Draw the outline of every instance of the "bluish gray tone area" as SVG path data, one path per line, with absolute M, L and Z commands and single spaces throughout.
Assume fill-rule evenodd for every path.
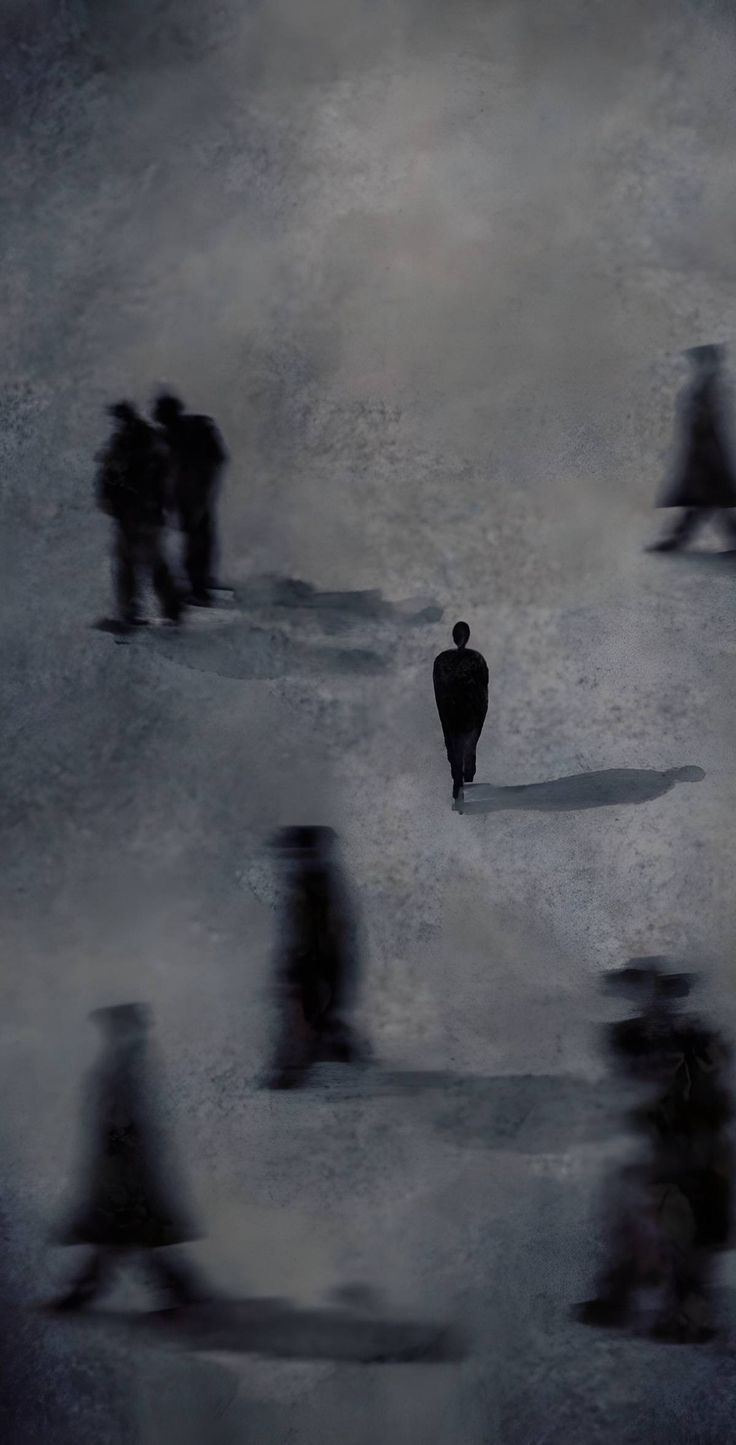
M 598 993 L 596 976 L 634 954 L 672 952 L 705 969 L 703 1001 L 733 1033 L 734 587 L 732 564 L 710 556 L 646 557 L 686 346 L 736 337 L 734 22 L 730 5 L 682 0 L 97 0 L 5 0 L 1 7 L 2 216 L 0 745 L 2 973 L 0 1019 L 0 1407 L 3 1445 L 278 1445 L 599 1445 L 687 1445 L 731 1439 L 735 1377 L 731 1346 L 673 1349 L 585 1332 L 567 1317 L 596 1266 L 596 1193 L 615 1141 L 600 1124 L 602 1073 L 591 1025 L 616 1011 Z M 224 1288 L 316 1305 L 349 1280 L 371 1284 L 397 1312 L 463 1320 L 475 1343 L 465 1363 L 404 1369 L 181 1355 L 31 1314 L 69 1263 L 46 1242 L 76 1176 L 81 1078 L 94 1057 L 88 1010 L 137 997 L 152 1003 L 169 1089 L 162 1103 L 209 1232 L 195 1255 Z M 89 626 L 110 605 L 106 524 L 92 509 L 92 455 L 105 436 L 104 403 L 123 394 L 145 403 L 161 381 L 219 421 L 232 458 L 223 504 L 223 570 L 237 601 L 173 638 L 156 630 L 124 647 Z M 278 899 L 262 844 L 278 825 L 303 822 L 334 825 L 364 913 L 366 948 L 361 1021 L 390 1077 L 340 1079 L 292 1096 L 256 1088 L 269 1048 L 268 984 Z M 459 616 L 488 661 L 492 686 L 476 781 L 498 788 L 616 770 L 704 769 L 704 778 L 599 807 L 454 813 L 430 670 Z M 321 592 L 370 591 L 437 611 L 285 606 L 250 582 L 262 574 L 305 579 Z

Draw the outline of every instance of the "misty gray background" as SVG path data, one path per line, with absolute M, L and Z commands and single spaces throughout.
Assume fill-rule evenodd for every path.
M 586 1130 L 586 1111 L 601 1070 L 592 1023 L 606 1015 L 595 977 L 637 952 L 670 950 L 706 969 L 702 1001 L 732 1027 L 734 573 L 719 560 L 643 557 L 662 519 L 650 511 L 667 464 L 684 346 L 734 338 L 736 313 L 733 80 L 736 36 L 729 5 L 680 0 L 270 0 L 96 0 L 90 4 L 2 0 L 1 660 L 2 964 L 0 1026 L 4 1440 L 59 1445 L 233 1445 L 246 1439 L 294 1445 L 491 1445 L 719 1441 L 730 1438 L 734 1377 L 731 1347 L 672 1350 L 585 1332 L 568 1321 L 569 1302 L 588 1292 L 596 1255 L 595 1205 L 607 1149 Z M 81 1080 L 95 1053 L 88 1009 L 138 996 L 154 1005 L 167 1084 L 165 1104 L 209 1236 L 196 1255 L 224 1287 L 318 1304 L 337 1283 L 365 1279 L 398 1311 L 463 1319 L 473 1336 L 473 1357 L 460 1366 L 364 1369 L 226 1358 L 191 1361 L 29 1314 L 71 1265 L 45 1242 L 74 1178 Z M 254 608 L 119 647 L 89 626 L 110 605 L 106 523 L 92 508 L 93 453 L 105 437 L 104 403 L 123 394 L 145 402 L 162 381 L 220 422 L 232 457 L 222 508 L 223 576 L 234 586 L 263 571 L 305 578 L 323 590 L 380 588 L 388 599 L 433 598 L 446 610 L 439 624 L 376 623 Z M 442 1091 L 396 1092 L 354 1079 L 290 1098 L 257 1091 L 268 1044 L 268 980 L 276 917 L 262 842 L 277 824 L 327 822 L 338 828 L 366 927 L 361 1018 L 385 1067 L 485 1075 L 452 1105 Z M 477 778 L 497 784 L 540 781 L 597 768 L 701 765 L 707 777 L 646 804 L 579 813 L 456 816 L 431 690 L 431 662 L 461 615 L 491 668 L 491 702 Z M 549 1079 L 549 1132 L 497 1129 L 493 1080 L 531 1074 Z M 570 1110 L 554 1079 L 575 1076 Z

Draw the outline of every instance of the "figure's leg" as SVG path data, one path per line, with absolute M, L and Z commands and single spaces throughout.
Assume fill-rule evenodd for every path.
M 211 1295 L 191 1263 L 181 1255 L 155 1249 L 147 1254 L 144 1261 L 145 1270 L 152 1282 L 158 1287 L 167 1303 L 178 1305 L 190 1305 L 206 1301 Z
M 649 550 L 662 551 L 677 550 L 687 542 L 701 523 L 706 519 L 709 514 L 707 509 L 698 507 L 685 508 L 669 534 Z
M 161 532 L 157 527 L 147 539 L 147 558 L 152 577 L 153 585 L 162 613 L 168 621 L 177 622 L 181 615 L 181 601 L 178 590 L 164 553 Z
M 711 1285 L 712 1260 L 709 1252 L 694 1245 L 676 1250 L 662 1311 L 653 1326 L 653 1333 L 657 1338 L 695 1342 L 709 1340 L 714 1333 L 712 1308 Z
M 472 731 L 465 739 L 463 772 L 464 782 L 473 782 L 476 771 L 476 753 L 477 745 L 481 730 L 478 728 Z
M 718 511 L 718 520 L 721 528 L 730 544 L 731 548 L 736 548 L 736 511 L 724 508 Z
M 447 750 L 452 774 L 453 790 L 453 798 L 457 798 L 462 790 L 463 782 L 463 769 L 465 740 L 463 735 L 450 735 L 447 741 Z
M 117 524 L 115 529 L 114 544 L 114 570 L 115 588 L 118 618 L 125 625 L 133 625 L 138 618 L 135 540 L 127 530 Z
M 119 1259 L 118 1250 L 96 1247 L 88 1258 L 68 1292 L 54 1303 L 52 1308 L 59 1310 L 80 1310 L 90 1305 L 110 1281 Z
M 607 1269 L 599 1278 L 596 1296 L 577 1307 L 577 1317 L 583 1323 L 595 1326 L 613 1326 L 623 1324 L 627 1321 L 631 1296 L 638 1282 L 636 1263 L 630 1258 L 620 1260 Z
M 203 517 L 200 531 L 201 569 L 201 575 L 204 593 L 208 594 L 210 588 L 216 585 L 215 570 L 215 531 L 213 510 L 210 504 Z
M 186 567 L 191 593 L 191 601 L 198 605 L 206 605 L 209 601 L 209 588 L 211 561 L 211 543 L 212 539 L 209 515 L 206 511 L 195 520 L 189 519 L 186 532 Z
M 279 1021 L 279 1035 L 268 1081 L 268 1087 L 278 1089 L 298 1087 L 303 1081 L 314 1059 L 315 1034 L 306 1016 L 301 991 L 291 987 L 281 1005 L 281 1017 Z
M 368 1060 L 370 1053 L 365 1041 L 361 1039 L 345 1012 L 336 1007 L 329 1011 L 323 1021 L 316 1052 L 318 1060 L 324 1062 L 355 1063 Z

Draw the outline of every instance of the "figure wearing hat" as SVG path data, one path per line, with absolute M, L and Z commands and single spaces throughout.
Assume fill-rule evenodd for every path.
M 164 495 L 168 463 L 165 452 L 155 431 L 128 401 L 109 406 L 108 411 L 115 423 L 112 437 L 98 457 L 97 504 L 114 522 L 114 575 L 118 615 L 116 622 L 117 630 L 127 630 L 141 622 L 138 593 L 141 580 L 150 575 L 164 617 L 172 623 L 178 621 L 181 611 L 180 599 L 166 560 L 163 547 Z
M 350 1021 L 357 983 L 359 942 L 357 920 L 352 909 L 346 882 L 336 856 L 336 835 L 330 827 L 291 827 L 282 829 L 273 842 L 285 882 L 283 929 L 277 962 L 279 1029 L 270 1087 L 284 1088 L 300 1085 L 312 1065 L 319 1062 L 351 1063 L 366 1060 L 369 1052 Z
M 152 1279 L 169 1303 L 190 1304 L 205 1297 L 191 1269 L 183 1259 L 167 1253 L 168 1248 L 198 1237 L 199 1232 L 181 1202 L 182 1190 L 153 1118 L 148 1057 L 148 1012 L 138 1003 L 100 1009 L 92 1015 L 104 1034 L 103 1053 L 89 1090 L 89 1151 L 81 1201 L 69 1214 L 57 1236 L 59 1244 L 91 1246 L 92 1253 L 68 1292 L 54 1304 L 54 1309 L 75 1310 L 90 1305 L 109 1282 L 119 1266 L 142 1255 Z
M 220 479 L 227 458 L 223 441 L 211 417 L 186 413 L 180 398 L 163 392 L 154 403 L 154 418 L 169 450 L 172 472 L 173 503 L 185 541 L 184 562 L 190 589 L 188 600 L 192 605 L 209 606 L 211 589 L 217 584 L 214 574 L 216 533 L 215 511 Z
M 654 551 L 672 551 L 684 546 L 695 531 L 712 514 L 718 517 L 732 548 L 736 548 L 736 522 L 730 510 L 736 508 L 736 478 L 724 420 L 721 375 L 723 347 L 710 345 L 695 347 L 686 353 L 693 370 L 692 380 L 679 401 L 680 453 L 675 475 L 658 506 L 665 508 L 682 508 L 682 514 L 669 534 L 648 550 Z
M 597 1296 L 579 1308 L 578 1318 L 590 1325 L 620 1325 L 639 1322 L 642 1288 L 650 1288 L 659 1306 L 649 1331 L 659 1338 L 699 1341 L 712 1337 L 711 1281 L 713 1254 L 729 1245 L 731 1225 L 731 1155 L 725 1132 L 733 1113 L 726 1079 L 729 1051 L 717 1034 L 692 1015 L 680 1014 L 675 1001 L 688 995 L 692 983 L 688 975 L 665 973 L 666 958 L 650 957 L 636 960 L 606 981 L 609 990 L 638 1000 L 640 1014 L 612 1025 L 608 1032 L 610 1045 L 624 1077 L 643 1086 L 647 1094 L 629 1117 L 641 1140 L 638 1156 L 624 1168 L 615 1189 L 609 1224 L 609 1262 L 600 1278 Z
M 488 668 L 482 654 L 467 647 L 471 629 L 465 621 L 456 623 L 452 634 L 455 648 L 444 651 L 436 657 L 433 669 L 434 692 L 452 775 L 453 799 L 461 803 L 464 782 L 470 782 L 475 778 L 477 746 L 488 710 Z

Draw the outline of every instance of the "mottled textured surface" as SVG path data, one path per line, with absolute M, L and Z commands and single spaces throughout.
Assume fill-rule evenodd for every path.
M 599 1445 L 720 1445 L 732 1436 L 732 1347 L 675 1350 L 590 1334 L 568 1322 L 568 1304 L 587 1289 L 597 1247 L 592 1213 L 605 1156 L 591 1019 L 604 1016 L 595 974 L 635 953 L 674 951 L 708 967 L 705 1001 L 732 1028 L 735 570 L 721 559 L 645 557 L 687 345 L 734 338 L 734 20 L 726 0 L 555 0 L 217 0 L 6 0 L 0 11 L 3 79 L 0 454 L 3 497 L 0 692 L 3 968 L 0 986 L 2 1423 L 3 1445 L 239 1445 L 244 1439 L 295 1445 Z M 215 1357 L 194 1362 L 29 1314 L 67 1263 L 45 1241 L 76 1167 L 79 1084 L 94 1049 L 88 1009 L 136 996 L 152 1002 L 170 1087 L 164 1104 L 210 1233 L 197 1256 L 229 1288 L 318 1304 L 335 1285 L 363 1278 L 406 1314 L 461 1317 L 476 1336 L 475 1356 L 460 1365 L 362 1368 Z M 121 393 L 145 401 L 161 381 L 219 420 L 232 458 L 223 507 L 223 569 L 242 601 L 175 640 L 157 631 L 124 647 L 89 626 L 110 605 L 105 524 L 91 509 L 92 454 L 104 436 L 103 403 Z M 448 1088 L 349 1080 L 296 1096 L 268 1096 L 255 1087 L 267 1053 L 269 967 L 276 899 L 261 843 L 280 823 L 335 825 L 365 914 L 366 959 L 361 1020 L 391 1075 L 449 1072 Z M 580 811 L 453 814 L 430 665 L 461 615 L 489 664 L 492 687 L 477 780 L 500 787 L 610 769 L 703 768 L 706 777 L 645 802 Z M 445 610 L 439 623 L 382 610 L 282 607 L 247 590 L 263 572 L 305 579 L 322 592 L 378 590 L 390 602 L 419 597 Z

